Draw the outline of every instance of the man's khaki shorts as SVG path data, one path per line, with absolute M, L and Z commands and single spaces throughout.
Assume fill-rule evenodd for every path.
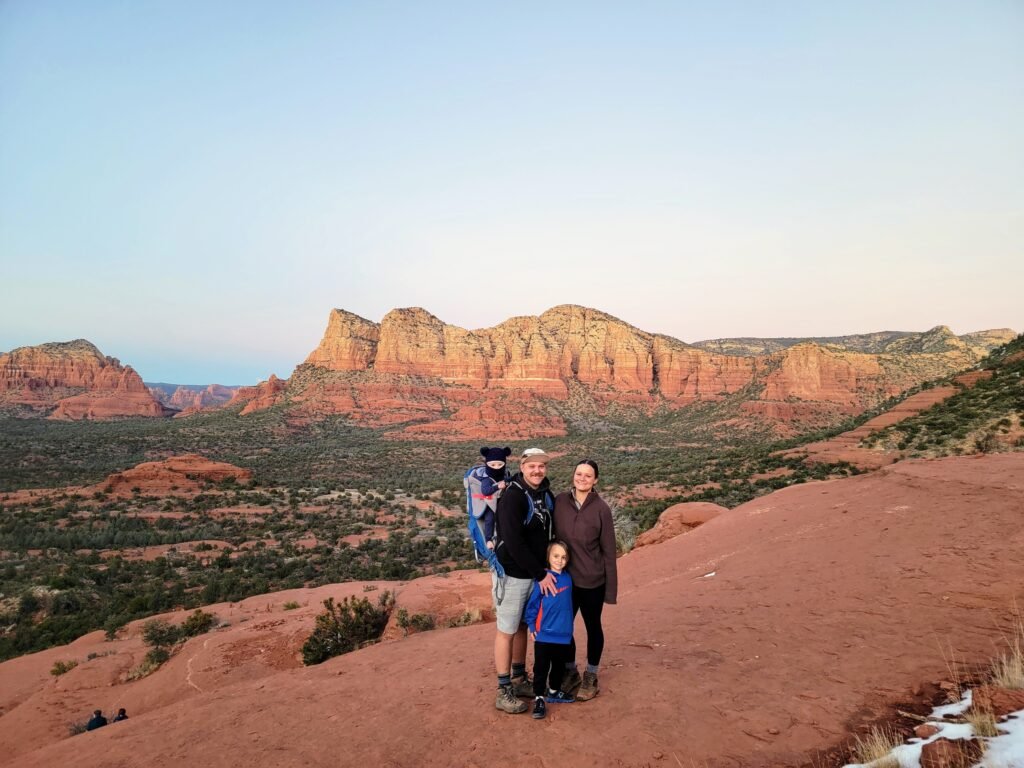
M 506 576 L 500 580 L 492 571 L 492 595 L 494 603 L 497 627 L 498 631 L 507 634 L 515 634 L 523 622 L 524 611 L 535 582 L 531 579 L 524 579 Z

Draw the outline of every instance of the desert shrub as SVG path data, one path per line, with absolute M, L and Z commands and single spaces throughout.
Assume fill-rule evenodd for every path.
M 162 619 L 153 619 L 148 621 L 143 625 L 142 636 L 143 641 L 148 645 L 158 647 L 170 646 L 176 643 L 180 636 L 180 632 L 179 628 Z
M 216 617 L 214 614 L 205 612 L 197 608 L 178 629 L 179 636 L 183 638 L 193 637 L 208 632 L 214 625 L 216 621 Z
M 67 725 L 69 735 L 78 735 L 87 731 L 87 722 L 69 722 Z
M 436 625 L 436 620 L 431 614 L 414 614 L 410 616 L 405 609 L 399 609 L 397 613 L 396 622 L 399 627 L 404 630 L 404 634 L 408 635 L 410 630 L 417 632 L 429 631 L 435 629 Z
M 64 674 L 77 666 L 78 662 L 74 660 L 67 661 L 56 661 L 50 671 L 50 674 L 56 677 Z
M 335 603 L 332 597 L 324 601 L 325 611 L 317 616 L 314 631 L 302 646 L 303 664 L 310 665 L 317 664 L 335 656 L 350 652 L 380 639 L 394 603 L 393 593 L 386 591 L 380 597 L 375 607 L 367 598 L 346 597 L 341 603 Z
M 171 653 L 168 648 L 161 646 L 157 646 L 150 649 L 145 656 L 142 662 L 127 673 L 127 681 L 133 681 L 143 678 L 154 672 L 171 657 Z
M 628 553 L 633 547 L 638 534 L 638 523 L 624 510 L 616 508 L 612 512 L 616 543 L 616 548 L 619 553 Z
M 283 604 L 283 610 L 287 610 L 286 611 L 298 609 L 301 605 L 295 601 L 288 601 Z
M 482 620 L 482 615 L 480 609 L 472 609 L 474 610 L 464 612 L 461 616 L 450 618 L 447 623 L 447 627 L 452 628 L 462 626 L 467 626 L 478 623 Z
M 144 658 L 144 662 L 158 667 L 167 661 L 171 657 L 171 653 L 168 648 L 161 646 L 157 646 L 150 649 Z
M 103 627 L 106 641 L 111 641 L 115 640 L 119 631 L 125 626 L 125 622 L 121 616 L 110 616 L 104 623 Z

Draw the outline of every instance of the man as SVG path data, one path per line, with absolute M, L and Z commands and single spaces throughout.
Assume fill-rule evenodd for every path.
M 546 552 L 548 544 L 553 538 L 553 504 L 546 475 L 549 456 L 539 448 L 526 449 L 520 459 L 520 472 L 514 476 L 499 498 L 496 516 L 496 554 L 506 576 L 500 580 L 492 571 L 492 582 L 497 623 L 494 654 L 498 685 L 495 708 L 510 714 L 525 712 L 528 707 L 518 696 L 533 697 L 532 683 L 526 674 L 527 627 L 523 621 L 524 609 L 536 580 L 544 594 L 554 594 L 556 580 L 546 569 Z
M 107 720 L 102 714 L 101 710 L 98 709 L 94 711 L 92 718 L 88 722 L 86 726 L 86 730 L 89 731 L 108 725 Z

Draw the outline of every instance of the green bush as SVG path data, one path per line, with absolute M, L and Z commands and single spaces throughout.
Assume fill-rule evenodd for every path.
M 126 678 L 131 681 L 143 678 L 156 671 L 164 663 L 170 658 L 171 654 L 167 648 L 162 646 L 158 646 L 151 649 L 144 658 L 143 662 L 129 671 Z
M 144 663 L 154 667 L 158 667 L 165 662 L 171 657 L 170 650 L 160 645 L 149 650 L 144 658 Z
M 179 635 L 183 638 L 193 637 L 207 632 L 212 629 L 216 621 L 216 615 L 196 609 L 178 629 Z
M 410 629 L 416 632 L 430 631 L 436 628 L 436 620 L 431 614 L 414 614 L 410 616 L 406 609 L 399 609 L 396 616 L 396 622 L 399 627 L 404 630 L 404 634 L 408 635 Z
M 314 630 L 302 647 L 304 665 L 318 664 L 328 659 L 357 649 L 378 640 L 382 634 L 390 614 L 394 601 L 392 593 L 385 591 L 375 607 L 367 598 L 348 597 L 338 604 L 331 597 L 324 601 L 325 612 L 317 616 Z
M 170 646 L 176 643 L 180 637 L 180 632 L 179 628 L 162 619 L 153 619 L 148 621 L 143 625 L 142 636 L 143 641 L 148 645 L 156 647 L 163 647 Z
M 56 661 L 50 671 L 50 674 L 56 677 L 64 674 L 77 666 L 78 662 L 74 660 L 67 661 Z

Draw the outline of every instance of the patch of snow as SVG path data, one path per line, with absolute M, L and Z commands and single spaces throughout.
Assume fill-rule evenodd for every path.
M 933 718 L 943 718 L 953 716 L 960 716 L 970 708 L 973 700 L 973 693 L 969 688 L 964 694 L 964 698 L 959 702 L 954 703 L 939 707 L 934 708 L 930 717 Z

